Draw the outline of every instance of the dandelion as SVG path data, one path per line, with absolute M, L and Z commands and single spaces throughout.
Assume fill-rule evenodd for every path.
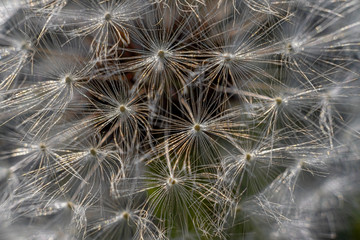
M 360 35 L 359 0 L 336 0 L 330 1 L 298 0 L 73 0 L 1 0 L 0 8 L 0 239 L 132 239 L 136 240 L 169 239 L 309 239 L 359 238 L 349 233 L 357 220 L 359 189 L 359 77 Z
M 8 138 L 8 148 L 6 151 L 2 151 L 1 159 L 7 159 L 13 164 L 10 168 L 12 172 L 17 172 L 24 173 L 25 170 L 28 174 L 33 171 L 31 175 L 36 177 L 41 174 L 41 169 L 50 169 L 49 166 L 56 161 L 57 157 L 56 150 L 58 145 L 56 136 L 53 138 L 49 136 L 37 136 L 29 133 L 23 128 L 18 128 L 8 127 L 8 132 L 12 134 Z
M 90 224 L 89 233 L 89 237 L 115 239 L 117 238 L 122 239 L 166 239 L 162 230 L 157 227 L 154 222 L 155 218 L 148 213 L 139 202 L 139 199 L 130 197 L 123 199 L 115 199 L 110 202 L 107 202 L 104 211 L 104 216 L 100 219 L 96 219 Z
M 118 145 L 125 146 L 132 146 L 137 144 L 147 136 L 147 132 L 151 129 L 148 122 L 149 111 L 146 99 L 129 86 L 123 78 L 116 76 L 109 76 L 109 78 L 104 81 L 92 81 L 87 88 L 89 93 L 93 96 L 93 99 L 89 99 L 91 105 L 89 107 L 85 112 L 85 118 L 84 123 L 88 123 L 91 127 L 90 132 L 94 129 L 99 133 L 105 129 L 109 129 L 105 137 L 113 136 Z
M 332 122 L 336 118 L 341 119 L 340 115 L 345 116 L 345 114 L 334 115 L 330 116 L 328 120 L 324 120 L 324 106 L 320 103 L 323 102 L 321 93 L 328 87 L 332 85 L 323 83 L 321 78 L 317 83 L 318 78 L 313 79 L 309 83 L 308 79 L 291 77 L 287 78 L 283 78 L 281 82 L 274 82 L 269 85 L 266 92 L 262 92 L 260 87 L 257 91 L 251 91 L 234 90 L 239 93 L 240 98 L 251 102 L 250 118 L 253 118 L 255 126 L 262 128 L 263 127 L 265 135 L 273 135 L 278 130 L 293 131 L 294 135 L 309 137 L 313 139 L 319 139 L 325 136 L 329 137 L 329 143 L 332 147 L 332 138 L 331 129 L 336 124 L 327 125 L 327 131 L 324 131 L 324 121 L 328 121 Z M 333 73 L 329 73 L 329 80 Z
M 87 2 L 79 1 L 71 2 L 67 6 L 57 13 L 53 24 L 57 25 L 60 28 L 59 31 L 66 31 L 72 39 L 77 37 L 84 38 L 91 37 L 91 49 L 95 55 L 101 58 L 107 57 L 107 54 L 115 51 L 123 45 L 128 45 L 131 41 L 128 30 L 132 21 L 140 17 L 141 12 L 144 7 L 136 1 L 98 1 L 92 0 Z
M 82 84 L 88 80 L 89 76 L 89 71 L 90 65 L 85 65 L 86 63 L 77 61 L 76 59 L 71 60 L 58 57 L 60 58 L 50 58 L 38 65 L 34 70 L 34 83 L 26 86 L 5 92 L 6 96 L 1 103 L 1 110 L 10 120 L 19 115 L 29 115 L 24 119 L 23 124 L 30 122 L 34 120 L 31 130 L 36 129 L 40 131 L 45 127 L 51 128 L 60 120 L 63 113 L 69 108 L 69 104 L 76 98 L 81 99 L 83 94 Z
M 237 121 L 241 112 L 233 108 L 226 109 L 226 99 L 221 99 L 221 97 L 215 93 L 210 96 L 206 96 L 206 91 L 201 89 L 192 90 L 187 98 L 179 98 L 180 102 L 176 109 L 180 114 L 176 114 L 170 113 L 169 116 L 165 116 L 160 118 L 162 122 L 159 131 L 165 133 L 163 139 L 158 139 L 162 142 L 158 144 L 160 149 L 164 149 L 167 144 L 170 151 L 174 151 L 179 156 L 185 156 L 186 159 L 191 159 L 187 156 L 193 156 L 193 159 L 203 163 L 201 159 L 205 161 L 216 162 L 222 151 L 226 151 L 225 142 L 229 144 L 232 137 L 246 137 L 246 135 L 241 133 L 240 125 Z M 186 166 L 190 167 L 197 163 L 188 162 Z
M 215 86 L 219 87 L 234 86 L 241 88 L 247 87 L 251 81 L 257 80 L 261 81 L 262 77 L 273 78 L 268 70 L 272 64 L 276 63 L 272 58 L 274 45 L 273 44 L 272 33 L 286 18 L 270 24 L 268 28 L 264 29 L 264 24 L 267 24 L 263 14 L 258 13 L 246 14 L 252 11 L 245 8 L 241 17 L 234 15 L 226 10 L 219 9 L 209 13 L 209 19 L 203 24 L 206 26 L 205 30 L 201 29 L 201 38 L 198 43 L 202 52 L 201 56 L 205 57 L 203 62 L 205 78 L 207 79 L 209 86 Z
M 59 199 L 54 200 L 45 193 L 33 186 L 26 186 L 31 194 L 25 198 L 21 195 L 18 195 L 7 207 L 11 210 L 11 214 L 15 216 L 11 226 L 16 226 L 22 224 L 27 221 L 31 223 L 26 227 L 30 230 L 35 227 L 39 229 L 37 233 L 30 231 L 30 234 L 34 237 L 44 235 L 61 235 L 61 229 L 67 229 L 65 234 L 75 238 L 79 229 L 86 224 L 85 211 L 89 206 L 85 200 L 82 202 L 75 198 L 71 200 Z M 19 188 L 17 193 L 20 193 Z
M 94 196 L 104 193 L 109 188 L 110 184 L 109 182 L 112 177 L 124 170 L 124 164 L 117 152 L 115 147 L 111 144 L 103 144 L 101 137 L 97 136 L 89 139 L 84 140 L 78 143 L 73 143 L 72 146 L 64 147 L 61 152 L 64 153 L 59 156 L 59 159 L 54 167 L 57 171 L 54 181 L 58 182 L 60 187 L 54 190 L 54 195 L 66 193 L 74 197 L 86 195 L 85 194 L 90 192 Z M 72 168 L 72 171 L 67 170 Z
M 18 10 L 7 22 L 1 26 L 0 39 L 1 43 L 0 52 L 0 73 L 2 77 L 0 84 L 0 89 L 8 89 L 15 86 L 18 86 L 17 79 L 21 71 L 26 69 L 27 71 L 32 68 L 32 63 L 35 55 L 38 51 L 38 46 L 36 41 L 41 31 L 42 18 L 38 18 L 26 16 L 26 12 L 22 10 Z
M 292 137 L 289 133 L 277 134 L 275 139 L 258 136 L 258 132 L 251 132 L 248 139 L 243 139 L 233 143 L 236 148 L 233 152 L 221 159 L 222 163 L 224 184 L 229 188 L 234 188 L 234 192 L 237 197 L 251 195 L 258 193 L 267 186 L 277 180 L 274 180 L 286 171 L 299 171 L 303 170 L 307 167 L 309 171 L 316 171 L 316 167 L 323 169 L 324 162 L 320 160 L 323 153 L 317 151 L 323 147 L 321 142 L 303 140 L 301 144 L 292 141 Z M 302 156 L 306 153 L 306 159 Z
M 324 72 L 333 71 L 351 71 L 350 65 L 355 59 L 351 57 L 351 51 L 357 51 L 358 43 L 349 36 L 354 34 L 357 35 L 359 23 L 351 19 L 342 21 L 343 16 L 352 16 L 358 7 L 353 5 L 353 1 L 346 4 L 336 4 L 330 7 L 328 3 L 314 4 L 306 1 L 305 7 L 297 9 L 287 23 L 282 26 L 282 33 L 283 40 L 280 40 L 278 44 L 282 45 L 283 50 L 277 53 L 282 54 L 281 63 L 293 74 L 300 74 L 302 77 L 310 82 L 309 78 L 322 77 Z M 329 31 L 335 23 L 338 29 Z M 304 22 L 301 24 L 297 23 Z
M 123 71 L 130 71 L 138 73 L 135 77 L 136 81 L 136 85 L 140 88 L 145 87 L 149 90 L 148 93 L 151 98 L 154 98 L 154 91 L 158 92 L 161 96 L 164 92 L 168 96 L 173 91 L 181 90 L 185 86 L 187 73 L 191 69 L 197 65 L 192 51 L 186 50 L 191 44 L 190 38 L 191 36 L 191 25 L 193 21 L 191 16 L 179 21 L 172 16 L 168 16 L 160 9 L 156 9 L 148 12 L 144 17 L 136 22 L 136 27 L 130 35 L 133 40 L 133 43 L 140 46 L 140 48 L 131 49 L 127 49 L 133 56 L 121 58 L 126 61 Z
M 188 172 L 186 167 L 182 167 L 180 161 L 170 156 L 166 156 L 166 164 L 159 160 L 151 161 L 150 168 L 152 170 L 145 172 L 144 176 L 139 176 L 134 179 L 141 182 L 133 191 L 120 190 L 124 194 L 136 194 L 148 192 L 149 196 L 146 201 L 147 209 L 161 220 L 164 228 L 168 229 L 166 235 L 171 238 L 172 233 L 178 229 L 183 236 L 191 227 L 201 228 L 195 233 L 199 236 L 204 235 L 211 235 L 210 229 L 214 230 L 216 222 L 214 220 L 217 216 L 210 206 L 214 205 L 216 198 L 225 198 L 216 188 L 211 186 L 213 175 L 208 173 L 206 167 L 202 168 L 195 172 Z

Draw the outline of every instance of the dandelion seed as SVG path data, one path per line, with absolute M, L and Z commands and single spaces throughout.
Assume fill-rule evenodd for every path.
M 113 145 L 102 145 L 100 136 L 96 138 L 91 139 L 73 145 L 70 147 L 63 149 L 66 154 L 61 155 L 61 160 L 57 164 L 65 167 L 59 168 L 57 172 L 57 181 L 62 182 L 62 187 L 55 194 L 65 193 L 70 192 L 75 197 L 83 195 L 85 193 L 90 192 L 95 196 L 99 194 L 103 194 L 103 188 L 110 184 L 111 176 L 117 174 L 121 175 L 120 172 L 124 171 L 124 163 L 118 154 L 117 154 Z M 74 172 L 64 171 L 64 170 L 68 165 Z
M 126 220 L 128 220 L 130 216 L 128 212 L 125 211 L 122 213 L 122 217 Z
M 220 9 L 210 13 L 201 30 L 200 40 L 195 40 L 201 50 L 202 55 L 205 59 L 202 64 L 204 67 L 205 80 L 209 82 L 208 85 L 219 87 L 235 86 L 241 88 L 248 87 L 247 79 L 254 79 L 259 80 L 264 77 L 269 78 L 274 78 L 265 69 L 269 68 L 269 65 L 277 63 L 271 57 L 274 48 L 271 37 L 271 32 L 275 30 L 282 20 L 271 24 L 265 32 L 261 21 L 264 16 L 263 14 L 255 13 L 250 14 L 250 10 L 245 8 L 241 18 L 226 12 Z
M 359 194 L 359 111 L 360 1 L 270 0 L 32 0 L 0 0 L 0 229 L 6 239 L 156 239 L 334 239 L 350 227 L 348 212 Z
M 281 105 L 283 102 L 282 98 L 278 97 L 277 98 L 276 96 L 275 101 L 277 105 Z
M 110 13 L 106 13 L 104 16 L 104 18 L 106 21 L 110 21 L 112 17 Z
M 166 239 L 162 230 L 154 224 L 155 217 L 145 210 L 138 198 L 122 198 L 120 199 L 116 199 L 110 202 L 106 202 L 104 210 L 104 215 L 102 220 L 94 218 L 90 220 L 90 227 L 87 232 L 87 236 L 91 237 L 100 238 L 139 239 Z
M 194 126 L 194 130 L 198 132 L 201 130 L 201 126 L 199 124 L 195 124 Z
M 91 150 L 90 148 L 90 153 L 92 156 L 96 156 L 97 154 L 96 150 L 92 148 Z
M 167 183 L 169 186 L 170 187 L 176 184 L 177 184 L 177 180 L 173 178 L 169 178 L 168 181 L 168 183 Z
M 117 49 L 117 48 L 130 43 L 130 39 L 128 30 L 131 21 L 139 18 L 142 11 L 146 6 L 142 6 L 136 1 L 122 1 L 120 2 L 112 0 L 108 1 L 98 1 L 92 0 L 86 2 L 80 1 L 70 5 L 73 8 L 64 8 L 55 14 L 53 25 L 60 27 L 73 38 L 79 37 L 83 38 L 88 37 L 92 38 L 90 45 L 93 55 L 102 59 L 106 57 L 108 53 L 114 53 Z M 59 20 L 65 18 L 65 24 Z
M 144 176 L 137 176 L 131 181 L 142 181 L 131 194 L 138 194 L 145 191 L 151 193 L 147 200 L 148 210 L 161 219 L 163 228 L 173 228 L 176 226 L 181 229 L 181 235 L 185 234 L 189 225 L 206 230 L 213 231 L 216 224 L 214 220 L 216 217 L 215 212 L 206 210 L 215 203 L 217 198 L 221 199 L 224 198 L 218 190 L 214 186 L 210 187 L 211 184 L 212 174 L 207 172 L 203 169 L 189 174 L 186 169 L 178 165 L 181 161 L 172 158 L 172 156 L 167 156 L 166 164 L 159 159 L 155 160 L 150 163 L 151 170 L 146 172 Z M 169 229 L 167 234 L 170 234 L 173 229 Z M 129 192 L 121 189 L 123 193 Z M 179 211 L 181 209 L 184 211 Z
M 351 2 L 348 6 L 337 3 L 332 6 L 327 2 L 317 4 L 308 2 L 303 7 L 299 7 L 289 19 L 290 21 L 285 23 L 282 27 L 281 31 L 284 38 L 274 45 L 283 45 L 281 64 L 286 67 L 284 69 L 292 74 L 298 74 L 307 80 L 321 76 L 324 72 L 336 69 L 336 71 L 353 71 L 348 68 L 349 63 L 354 61 L 350 54 L 354 49 L 355 42 L 349 38 L 349 34 L 353 34 L 359 23 L 351 19 L 347 20 L 342 20 L 343 16 L 352 16 L 354 10 L 355 12 L 358 7 L 353 7 Z M 330 30 L 335 24 L 339 27 L 335 31 Z
M 64 82 L 67 84 L 71 84 L 73 81 L 71 77 L 69 76 L 65 76 L 64 78 Z
M 165 137 L 159 138 L 163 142 L 157 145 L 161 156 L 164 153 L 165 145 L 169 145 L 171 151 L 175 151 L 180 156 L 188 156 L 193 155 L 198 162 L 206 161 L 219 159 L 220 151 L 226 151 L 225 142 L 223 146 L 221 141 L 226 141 L 230 144 L 231 137 L 239 137 L 244 136 L 241 132 L 240 126 L 236 120 L 239 116 L 238 110 L 229 108 L 224 110 L 226 101 L 224 101 L 215 93 L 209 97 L 208 102 L 206 102 L 202 99 L 206 96 L 206 90 L 197 89 L 192 91 L 187 99 L 183 98 L 177 109 L 181 114 L 176 115 L 171 113 L 167 116 L 160 116 L 158 117 L 162 125 L 160 129 L 153 131 L 166 133 Z M 188 162 L 188 167 L 198 164 Z
M 7 23 L 2 29 L 0 36 L 1 47 L 0 48 L 0 72 L 2 76 L 2 79 L 0 83 L 0 89 L 8 89 L 19 85 L 17 78 L 19 77 L 21 71 L 25 70 L 28 65 L 33 62 L 34 57 L 39 50 L 39 46 L 35 46 L 35 41 L 40 33 L 44 18 L 26 17 L 26 12 L 19 10 Z M 32 66 L 29 67 L 31 73 Z
M 98 82 L 93 81 L 88 87 L 88 91 L 93 95 L 93 99 L 89 99 L 90 105 L 88 109 L 85 112 L 86 117 L 83 123 L 86 131 L 94 131 L 94 129 L 99 133 L 104 129 L 110 128 L 105 137 L 104 138 L 104 142 L 107 138 L 111 137 L 115 138 L 117 143 L 123 147 L 128 146 L 135 145 L 145 138 L 150 128 L 148 120 L 147 120 L 149 112 L 148 105 L 143 97 L 128 86 L 125 81 L 127 79 L 109 79 L 108 81 Z
M 119 108 L 120 112 L 124 113 L 126 111 L 126 107 L 124 105 L 120 105 L 120 106 Z
M 138 49 L 125 49 L 125 51 L 129 51 L 133 56 L 118 59 L 126 61 L 126 65 L 124 67 L 124 71 L 133 71 L 137 73 L 136 78 L 136 84 L 138 88 L 145 87 L 151 91 L 148 91 L 150 98 L 155 98 L 155 94 L 153 94 L 152 90 L 156 89 L 158 94 L 163 95 L 163 93 L 169 96 L 173 90 L 181 90 L 185 85 L 185 79 L 189 70 L 196 66 L 196 62 L 193 51 L 187 50 L 189 46 L 193 27 L 191 25 L 193 18 L 189 16 L 182 20 L 178 20 L 173 16 L 166 16 L 164 9 L 155 9 L 146 14 L 143 19 L 137 21 L 138 26 L 130 35 L 134 43 L 142 47 Z

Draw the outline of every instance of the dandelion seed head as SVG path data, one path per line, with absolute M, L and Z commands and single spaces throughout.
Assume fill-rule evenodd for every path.
M 69 75 L 67 75 L 63 78 L 63 82 L 66 84 L 70 84 L 74 81 L 73 80 Z
M 67 207 L 70 209 L 74 209 L 74 203 L 70 201 L 67 202 Z
M 288 54 L 292 53 L 294 51 L 293 47 L 291 43 L 286 43 L 285 46 L 285 53 Z
M 0 45 L 0 118 L 4 124 L 0 124 L 0 205 L 9 217 L 9 228 L 13 223 L 40 231 L 39 238 L 100 239 L 177 239 L 240 238 L 268 236 L 274 238 L 306 239 L 317 236 L 328 225 L 331 237 L 337 233 L 335 204 L 341 203 L 356 190 L 359 153 L 356 143 L 346 146 L 350 138 L 358 138 L 359 62 L 359 20 L 357 14 L 359 0 L 329 1 L 222 0 L 218 1 L 192 0 L 56 0 L 16 0 L 14 7 L 7 7 L 10 1 L 6 0 L 0 10 L 6 18 L 1 21 Z M 330 177 L 334 174 L 346 174 L 348 168 L 354 169 L 354 178 Z M 59 226 L 63 232 L 59 235 L 49 224 Z M 7 130 L 7 125 L 15 125 L 14 134 Z M 332 216 L 324 222 L 322 215 Z M 301 193 L 310 189 L 309 196 Z M 250 227 L 245 227 L 244 222 L 250 222 Z M 339 161 L 333 161 L 332 153 Z
M 166 50 L 162 49 L 161 49 L 157 51 L 156 54 L 156 61 L 160 61 L 158 62 L 163 63 L 165 60 L 170 54 L 170 52 Z
M 39 145 L 39 149 L 44 152 L 45 150 L 46 152 L 46 148 L 47 148 L 45 144 L 44 143 L 40 143 Z
M 170 188 L 171 187 L 177 184 L 178 182 L 179 181 L 175 178 L 171 177 L 169 179 L 168 177 L 167 184 Z
M 283 103 L 283 99 L 281 97 L 277 97 L 274 99 L 276 104 L 279 105 L 281 105 Z
M 193 128 L 196 132 L 199 132 L 201 129 L 201 125 L 199 124 L 195 124 Z
M 104 14 L 104 20 L 107 22 L 111 21 L 112 17 L 112 15 L 108 12 Z
M 20 50 L 27 51 L 31 51 L 33 50 L 33 46 L 31 42 L 32 41 L 24 41 L 20 43 L 19 51 Z
M 157 56 L 162 59 L 165 57 L 165 51 L 164 50 L 160 50 L 157 52 Z
M 285 54 L 289 55 L 291 54 L 295 54 L 301 52 L 302 48 L 301 47 L 301 43 L 295 40 L 293 40 L 293 41 L 285 43 Z
M 252 156 L 250 153 L 246 153 L 248 154 L 245 154 L 245 159 L 248 163 L 251 159 L 252 160 L 253 157 Z
M 222 60 L 225 64 L 230 62 L 234 60 L 235 56 L 234 54 L 230 53 L 225 53 L 223 54 L 222 55 Z
M 126 111 L 126 107 L 124 105 L 120 105 L 119 107 L 119 111 L 122 113 L 124 113 Z
M 97 154 L 97 153 L 96 149 L 92 148 L 90 149 L 90 153 L 92 156 L 96 156 Z
M 128 211 L 124 211 L 121 213 L 121 217 L 126 220 L 128 220 L 130 217 L 130 213 Z

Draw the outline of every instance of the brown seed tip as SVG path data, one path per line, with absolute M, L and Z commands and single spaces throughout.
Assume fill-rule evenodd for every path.
M 22 51 L 23 50 L 27 50 L 28 51 L 32 49 L 32 47 L 31 43 L 26 41 L 27 42 L 23 42 L 21 46 Z
M 127 220 L 129 219 L 130 215 L 127 211 L 125 211 L 122 213 L 122 217 Z
M 119 108 L 120 112 L 122 112 L 122 113 L 126 111 L 126 107 L 123 105 L 122 104 Z
M 201 130 L 201 126 L 199 124 L 195 124 L 197 125 L 194 125 L 194 130 L 198 132 Z
M 171 177 L 168 179 L 168 185 L 170 185 L 171 186 L 176 184 L 177 182 L 177 180 Z
M 293 47 L 291 43 L 287 43 L 286 46 L 286 53 L 290 53 L 294 52 L 294 51 Z
M 106 13 L 104 16 L 104 18 L 106 21 L 110 21 L 112 17 L 110 13 Z
M 45 151 L 46 149 L 46 145 L 42 143 L 42 144 L 39 145 L 41 151 Z
M 68 203 L 67 201 L 67 206 L 69 209 L 73 209 L 74 205 L 73 203 L 69 201 Z
M 70 84 L 72 81 L 71 77 L 70 76 L 66 76 L 64 79 L 64 80 L 66 84 Z
M 226 62 L 231 62 L 229 61 L 233 60 L 234 56 L 232 54 L 226 53 L 224 54 L 223 55 L 223 61 Z
M 96 156 L 97 153 L 95 149 L 93 147 L 90 151 L 90 154 L 94 156 Z
M 159 58 L 164 58 L 165 56 L 165 51 L 161 50 L 159 50 L 157 55 L 158 55 Z
M 275 101 L 277 105 L 280 105 L 282 102 L 283 101 L 282 98 L 278 97 L 274 99 L 276 100 Z

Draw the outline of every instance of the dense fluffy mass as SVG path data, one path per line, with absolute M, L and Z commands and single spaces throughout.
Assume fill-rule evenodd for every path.
M 358 238 L 356 226 L 360 221 L 360 0 L 63 0 L 0 0 L 0 239 L 8 240 L 75 239 L 98 240 L 217 239 L 341 239 Z

